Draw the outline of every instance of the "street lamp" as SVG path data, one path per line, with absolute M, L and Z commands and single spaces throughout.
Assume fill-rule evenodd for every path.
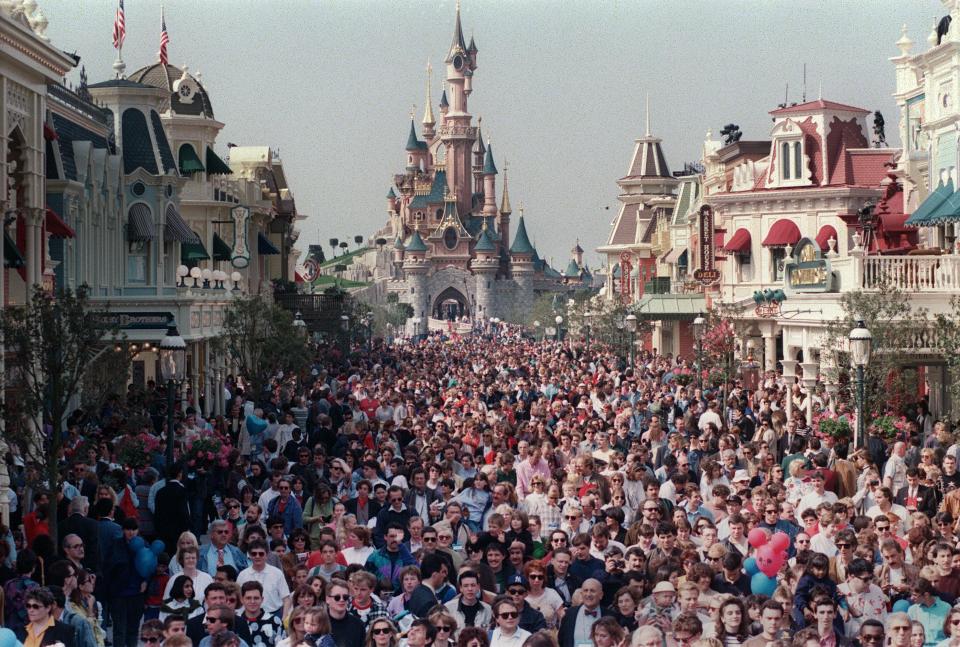
M 636 314 L 630 313 L 625 317 L 624 321 L 626 329 L 630 332 L 630 355 L 631 369 L 635 372 L 635 337 L 638 324 Z
M 418 339 L 419 333 L 419 327 L 422 321 L 421 317 L 413 317 L 412 321 L 414 329 L 414 335 L 413 340 L 415 343 Z
M 293 324 L 296 334 L 301 337 L 305 338 L 307 334 L 307 323 L 303 320 L 301 312 L 298 310 L 295 314 Z
M 584 316 L 585 324 L 584 324 L 586 340 L 586 350 L 589 354 L 590 345 L 590 341 L 591 327 L 590 322 L 594 314 L 590 311 L 585 311 Z
M 872 333 L 866 328 L 863 320 L 859 320 L 856 327 L 850 333 L 849 337 L 851 358 L 857 372 L 857 403 L 858 407 L 857 418 L 857 438 L 856 447 L 865 447 L 865 394 L 864 371 L 869 362 L 872 348 Z
M 698 386 L 702 394 L 703 384 L 703 362 L 702 358 L 703 350 L 703 338 L 706 327 L 706 321 L 701 312 L 693 321 L 691 326 L 694 337 L 697 342 L 697 366 Z
M 559 342 L 561 338 L 561 326 L 563 322 L 563 318 L 560 314 L 555 317 L 555 323 L 557 324 L 556 339 Z
M 174 419 L 175 390 L 177 385 L 184 380 L 186 372 L 186 343 L 179 333 L 174 321 L 170 320 L 167 331 L 159 346 L 159 360 L 162 379 L 167 382 L 167 429 L 166 464 L 167 470 L 174 464 L 174 444 L 175 440 Z
M 538 320 L 534 320 L 533 325 L 533 326 L 535 330 L 535 337 L 539 342 L 540 338 L 539 336 L 540 334 L 539 328 L 540 330 L 541 322 Z

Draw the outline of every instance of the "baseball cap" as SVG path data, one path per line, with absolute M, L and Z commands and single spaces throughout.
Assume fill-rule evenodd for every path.
M 654 588 L 652 592 L 653 594 L 662 593 L 676 593 L 674 586 L 668 581 L 660 581 Z
M 526 578 L 522 575 L 518 574 L 514 574 L 508 578 L 507 583 L 507 587 L 514 586 L 521 586 L 526 589 L 530 589 Z

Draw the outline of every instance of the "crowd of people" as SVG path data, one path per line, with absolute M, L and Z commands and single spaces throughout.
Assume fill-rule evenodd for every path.
M 861 449 L 807 425 L 798 402 L 788 420 L 786 400 L 799 396 L 776 373 L 765 374 L 751 390 L 738 379 L 703 391 L 679 376 L 689 374 L 690 359 L 642 352 L 633 366 L 601 344 L 532 339 L 505 325 L 468 336 L 434 334 L 411 343 L 376 341 L 347 355 L 321 345 L 308 375 L 280 375 L 261 394 L 246 391 L 240 378 L 227 386 L 227 416 L 202 418 L 203 402 L 189 402 L 177 411 L 175 461 L 165 463 L 164 394 L 152 384 L 90 418 L 79 413 L 69 420 L 56 523 L 51 520 L 38 468 L 9 455 L 13 517 L 0 545 L 1 644 L 78 647 L 261 647 L 514 647 L 733 647 L 960 646 L 960 571 L 958 446 L 946 424 L 932 420 L 922 403 L 910 413 L 908 431 L 894 443 L 873 434 Z M 789 536 L 788 559 L 777 575 L 775 591 L 755 592 L 750 573 L 755 529 Z M 153 561 L 143 559 L 142 544 L 162 540 Z M 148 453 L 148 460 L 131 466 L 132 446 Z

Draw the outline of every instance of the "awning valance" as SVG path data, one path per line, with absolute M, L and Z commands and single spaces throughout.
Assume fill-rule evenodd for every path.
M 640 320 L 691 320 L 695 318 L 706 309 L 705 297 L 701 294 L 690 295 L 680 294 L 646 294 L 629 310 Z
M 752 238 L 750 232 L 745 228 L 738 228 L 723 249 L 725 252 L 737 254 L 746 254 L 750 253 L 752 244 Z
M 149 241 L 153 239 L 155 234 L 155 225 L 151 210 L 145 203 L 135 203 L 130 208 L 128 212 L 127 231 L 127 240 L 131 242 L 138 242 Z
M 165 241 L 172 242 L 189 243 L 193 243 L 199 240 L 195 233 L 188 226 L 173 204 L 168 204 L 166 211 L 166 220 L 164 232 Z
M 663 261 L 665 263 L 673 264 L 677 264 L 686 251 L 686 247 L 679 247 L 673 249 L 664 256 Z
M 206 167 L 208 174 L 232 174 L 233 172 L 231 168 L 208 146 L 206 149 Z
M 950 196 L 939 206 L 929 213 L 925 219 L 923 224 L 927 226 L 933 226 L 948 223 L 955 223 L 960 221 L 960 190 Z
M 230 261 L 232 257 L 232 249 L 217 233 L 213 233 L 213 261 Z
M 258 232 L 258 255 L 279 255 L 280 251 L 276 247 L 270 240 L 270 239 L 261 232 Z
M 21 252 L 14 241 L 8 233 L 4 232 L 4 267 L 17 269 L 25 266 L 25 260 Z
M 954 191 L 952 179 L 947 181 L 946 185 L 940 184 L 935 191 L 928 196 L 906 221 L 906 225 L 919 226 L 930 226 L 934 224 L 927 221 L 930 215 L 936 210 L 949 198 L 953 195 Z
M 773 224 L 763 241 L 762 245 L 766 247 L 776 247 L 781 246 L 794 245 L 800 240 L 801 236 L 799 229 L 793 221 L 786 219 L 780 219 Z
M 193 173 L 205 171 L 204 167 L 195 150 L 191 144 L 183 144 L 179 150 L 179 167 L 181 175 L 189 175 Z
M 837 233 L 834 227 L 830 225 L 823 225 L 820 229 L 816 237 L 816 242 L 822 251 L 828 251 L 829 247 L 828 242 L 831 238 L 837 241 L 838 239 Z
M 195 264 L 200 261 L 209 259 L 210 257 L 205 248 L 199 235 L 194 232 L 195 240 L 192 242 L 186 242 L 181 245 L 181 262 L 185 264 Z
M 53 238 L 75 238 L 77 233 L 54 211 L 47 206 L 45 218 L 45 226 L 47 234 Z

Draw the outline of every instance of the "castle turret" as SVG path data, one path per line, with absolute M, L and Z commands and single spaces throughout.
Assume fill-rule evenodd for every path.
M 483 193 L 483 170 L 486 148 L 483 142 L 482 131 L 482 117 L 478 117 L 477 133 L 477 137 L 473 147 L 473 163 L 472 170 L 474 181 L 474 193 L 477 194 Z
M 471 151 L 476 139 L 476 130 L 471 125 L 472 118 L 468 110 L 467 99 L 472 87 L 473 66 L 463 36 L 458 5 L 453 38 L 446 60 L 447 74 L 447 97 L 450 103 L 449 110 L 444 116 L 444 123 L 440 132 L 446 151 L 446 174 L 450 192 L 457 196 L 457 206 L 460 213 L 469 213 L 472 209 L 472 178 Z
M 427 281 L 428 265 L 426 261 L 426 253 L 428 249 L 418 231 L 415 230 L 405 244 L 403 263 L 403 270 L 407 280 L 410 302 L 414 310 L 414 317 L 419 317 L 425 322 L 428 316 Z
M 575 247 L 571 251 L 572 256 L 578 267 L 583 268 L 583 255 L 584 251 L 579 244 L 579 240 L 578 239 Z
M 491 236 L 488 228 L 486 219 L 484 219 L 480 235 L 474 248 L 475 254 L 471 267 L 476 276 L 475 292 L 477 300 L 477 310 L 474 316 L 488 318 L 496 316 L 496 308 L 494 296 L 494 286 L 499 265 L 499 258 L 498 247 Z
M 504 251 L 510 250 L 510 218 L 512 211 L 509 197 L 508 184 L 508 171 L 507 164 L 505 164 L 504 178 L 503 183 L 503 193 L 500 208 L 499 222 L 497 228 L 501 237 L 501 245 Z
M 406 146 L 408 157 L 406 169 L 409 173 L 419 170 L 424 167 L 426 161 L 427 147 L 426 142 L 419 140 L 416 133 L 414 120 L 411 115 L 410 129 Z
M 534 270 L 533 259 L 535 251 L 529 239 L 525 225 L 522 206 L 515 239 L 510 249 L 511 264 L 513 272 L 513 278 L 516 285 L 516 304 L 532 304 L 534 295 L 533 288 L 533 278 Z
M 483 175 L 483 184 L 484 204 L 482 212 L 484 216 L 497 216 L 497 211 L 495 189 L 495 179 L 498 172 L 494 163 L 492 151 L 492 146 L 489 142 L 486 148 L 484 164 L 482 171 Z

